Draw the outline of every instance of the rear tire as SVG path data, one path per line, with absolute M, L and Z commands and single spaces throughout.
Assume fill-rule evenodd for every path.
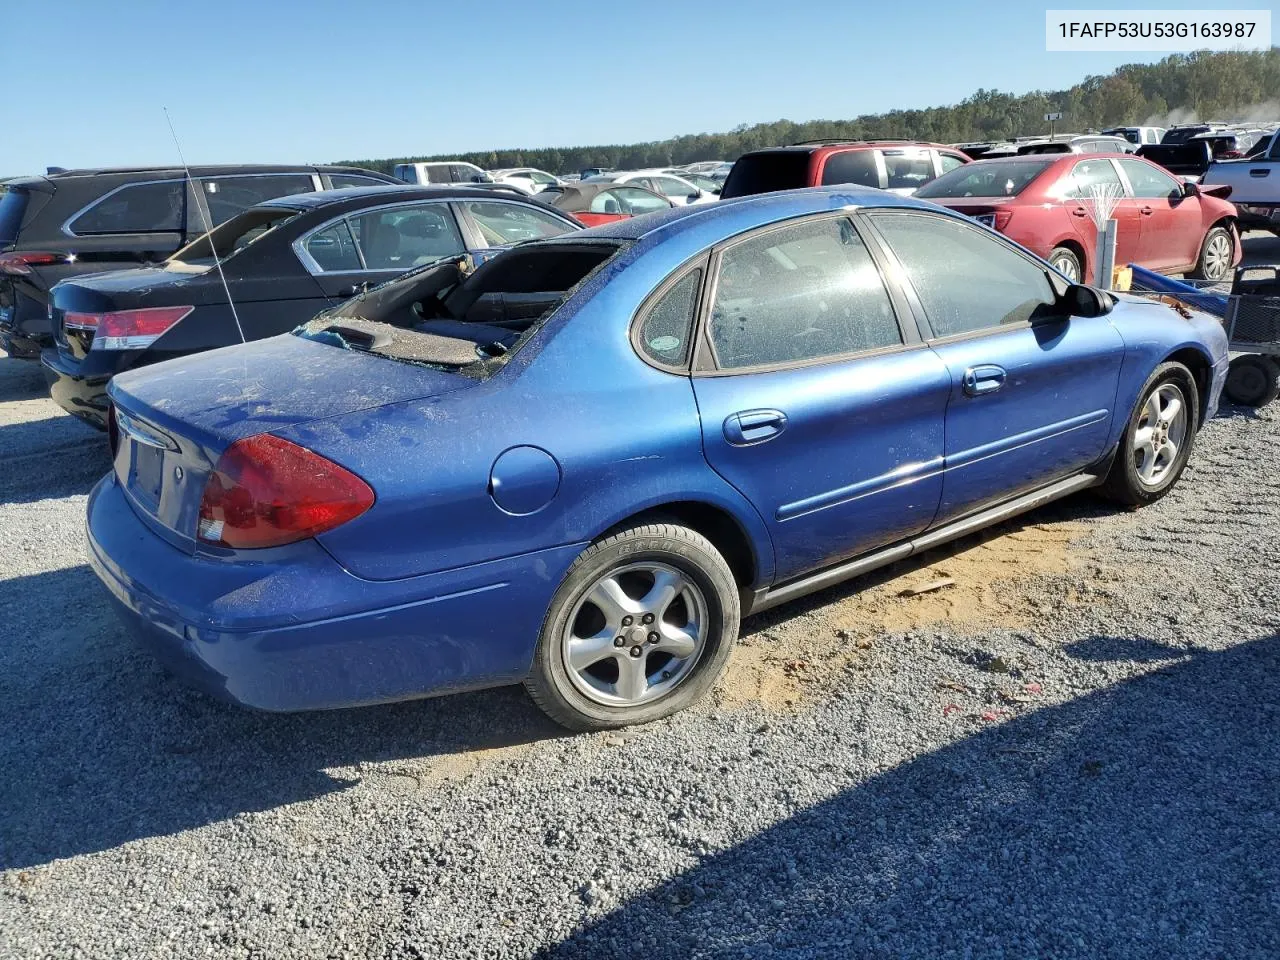
M 1157 367 L 1142 388 L 1123 435 L 1110 471 L 1102 487 L 1102 493 L 1114 501 L 1135 508 L 1153 503 L 1165 495 L 1176 483 L 1185 469 L 1199 425 L 1199 397 L 1197 385 L 1189 369 L 1180 363 L 1166 362 Z
M 1212 227 L 1206 235 L 1202 245 L 1196 267 L 1189 277 L 1195 279 L 1222 282 L 1230 277 L 1234 250 L 1234 241 L 1230 231 L 1222 227 Z
M 557 723 L 577 731 L 595 731 L 651 722 L 687 708 L 707 693 L 724 670 L 738 635 L 740 616 L 739 588 L 726 561 L 711 542 L 691 529 L 671 523 L 652 523 L 624 529 L 588 546 L 573 563 L 552 600 L 540 636 L 532 670 L 524 685 L 534 702 Z
M 1073 283 L 1083 283 L 1083 268 L 1079 256 L 1067 247 L 1056 247 L 1051 252 L 1048 259 L 1049 264 L 1063 274 Z
M 1280 394 L 1280 363 L 1269 357 L 1260 355 L 1247 355 L 1234 358 L 1231 362 L 1224 387 L 1224 392 L 1232 403 L 1243 406 L 1262 407 L 1274 401 Z

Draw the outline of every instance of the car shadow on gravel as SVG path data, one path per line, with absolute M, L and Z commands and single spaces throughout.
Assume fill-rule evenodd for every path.
M 42 429 L 46 421 L 0 426 L 0 503 L 22 503 L 87 494 L 96 482 L 111 470 L 111 460 L 106 437 L 97 435 L 85 428 L 77 430 L 67 438 L 52 443 Z M 10 440 L 14 441 L 14 447 L 8 446 Z
M 1165 651 L 1173 661 L 1145 676 L 996 725 L 980 725 L 966 738 L 868 779 L 627 902 L 543 953 L 548 958 L 649 957 L 996 957 L 1272 957 L 1280 955 L 1280 927 L 1275 898 L 1280 886 L 1280 818 L 1276 804 L 1280 759 L 1276 690 L 1280 675 L 1279 633 L 1220 652 Z M 1081 649 L 1131 655 L 1130 641 L 1097 636 Z
M 568 735 L 537 710 L 518 687 L 368 708 L 305 714 L 263 714 L 226 704 L 186 689 L 133 643 L 115 618 L 92 570 L 85 566 L 0 581 L 0 770 L 0 870 L 38 866 L 56 859 L 106 850 L 137 839 L 170 834 L 351 789 L 366 777 L 418 779 L 426 803 L 434 791 L 450 790 L 450 776 L 432 774 L 437 761 L 453 770 L 448 757 Z
M 34 399 L 48 396 L 50 391 L 39 361 L 32 360 L 22 360 L 0 355 L 0 403 L 11 401 Z

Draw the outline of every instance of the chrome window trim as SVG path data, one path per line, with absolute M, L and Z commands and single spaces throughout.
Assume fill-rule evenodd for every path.
M 358 273 L 383 274 L 393 271 L 403 273 L 410 269 L 388 268 L 371 269 L 366 267 L 363 252 L 356 241 L 356 249 L 362 265 L 359 270 L 322 270 L 306 249 L 306 243 L 312 236 L 329 228 L 339 222 L 370 213 L 409 207 L 443 206 L 452 218 L 464 247 L 457 255 L 468 253 L 467 242 L 455 213 L 448 209 L 451 201 L 443 199 L 402 201 L 353 210 L 334 216 L 311 229 L 293 241 L 292 249 L 306 271 L 312 276 L 321 276 Z M 348 223 L 348 229 L 354 241 L 354 232 Z
M 71 230 L 71 224 L 83 215 L 121 191 L 130 188 L 149 185 L 174 183 L 185 185 L 187 177 L 179 177 L 148 180 L 130 181 L 122 184 L 91 201 L 68 217 L 61 226 L 61 232 L 69 237 L 78 239 L 86 237 L 105 236 L 144 232 L 149 234 L 160 233 L 185 233 L 185 222 L 176 230 L 124 231 L 109 234 L 78 234 Z M 185 213 L 186 198 L 184 192 L 183 199 L 185 221 Z

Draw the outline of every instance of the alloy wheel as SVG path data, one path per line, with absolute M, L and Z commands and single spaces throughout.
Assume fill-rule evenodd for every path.
M 1143 406 L 1133 438 L 1134 462 L 1139 481 L 1148 488 L 1158 487 L 1174 467 L 1187 436 L 1188 416 L 1184 394 L 1178 386 L 1172 383 L 1165 383 L 1152 392 Z
M 1225 279 L 1230 270 L 1232 255 L 1232 243 L 1230 237 L 1220 232 L 1214 234 L 1210 239 L 1205 250 L 1203 271 L 1206 279 L 1218 281 Z
M 569 618 L 562 637 L 561 650 L 566 670 L 574 686 L 592 701 L 613 706 L 630 706 L 650 702 L 667 695 L 689 677 L 704 649 L 709 619 L 706 598 L 690 577 L 675 567 L 661 562 L 641 562 L 615 568 L 596 580 L 584 593 Z

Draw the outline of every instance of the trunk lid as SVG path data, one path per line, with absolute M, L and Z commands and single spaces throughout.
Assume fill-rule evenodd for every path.
M 161 537 L 187 551 L 195 551 L 199 508 L 205 484 L 221 453 L 238 439 L 384 405 L 442 394 L 473 385 L 479 381 L 464 374 L 410 364 L 289 334 L 252 343 L 219 349 L 123 373 L 113 378 L 108 391 L 116 411 L 118 443 L 114 459 L 115 474 L 135 509 Z

